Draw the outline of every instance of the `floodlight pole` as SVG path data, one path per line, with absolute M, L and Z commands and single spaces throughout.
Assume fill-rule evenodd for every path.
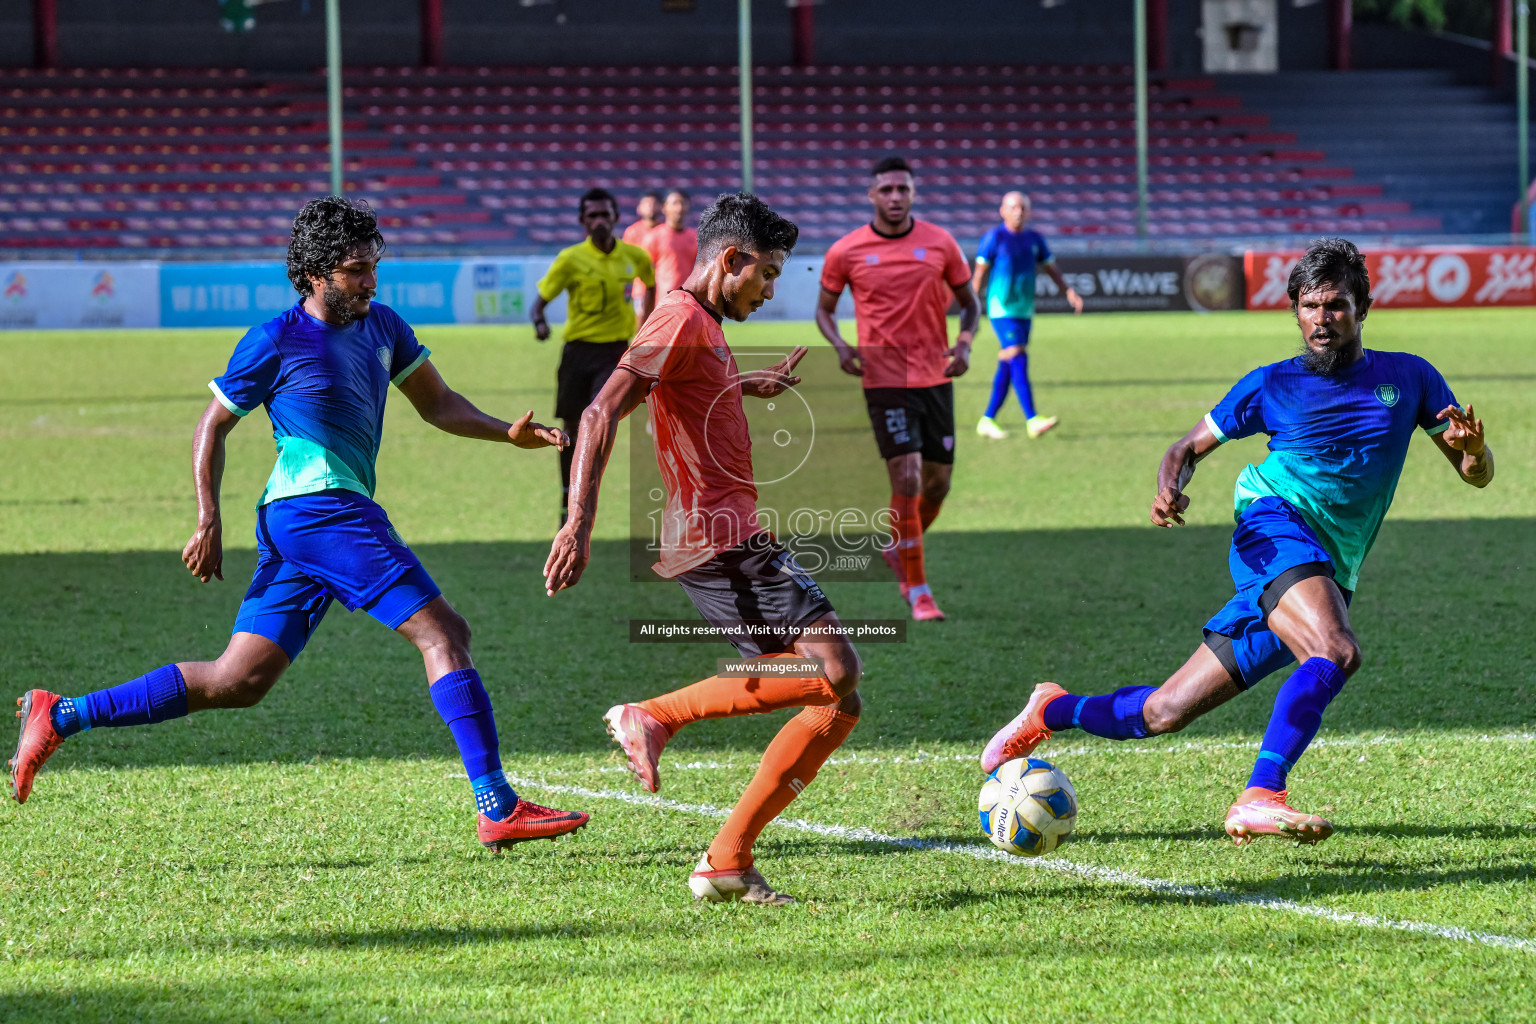
M 331 194 L 339 195 L 343 194 L 343 158 L 342 77 L 339 0 L 326 0 L 327 83 L 328 87 L 330 176 Z
M 1529 199 L 1530 179 L 1529 156 L 1529 19 L 1530 7 L 1527 0 L 1520 0 L 1516 8 L 1517 60 L 1517 131 L 1519 195 L 1517 208 L 1519 212 L 1518 236 L 1523 236 L 1529 245 L 1532 241 L 1529 222 L 1530 212 Z
M 1148 102 L 1147 63 L 1147 23 L 1146 0 L 1133 0 L 1134 11 L 1136 167 L 1137 201 L 1136 220 L 1137 237 L 1145 239 L 1148 233 Z
M 739 46 L 739 94 L 741 170 L 741 191 L 751 193 L 754 189 L 753 144 L 753 77 L 751 0 L 739 0 L 738 30 Z

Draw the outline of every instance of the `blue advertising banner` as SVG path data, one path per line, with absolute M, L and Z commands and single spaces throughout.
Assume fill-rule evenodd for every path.
M 248 327 L 280 314 L 299 298 L 280 263 L 240 263 L 188 264 L 166 263 L 160 269 L 161 327 Z M 455 323 L 454 288 L 463 266 L 460 261 L 401 261 L 382 263 L 377 299 L 414 323 Z

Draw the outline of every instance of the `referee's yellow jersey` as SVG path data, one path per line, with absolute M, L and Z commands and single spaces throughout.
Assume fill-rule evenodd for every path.
M 655 283 L 651 259 L 644 249 L 616 238 L 613 251 L 606 254 L 594 246 L 589 238 L 560 252 L 536 287 L 547 303 L 563 292 L 569 291 L 568 316 L 563 335 L 563 339 L 596 342 L 629 341 L 636 330 L 636 315 L 632 305 L 626 298 L 625 289 L 635 278 L 652 289 Z

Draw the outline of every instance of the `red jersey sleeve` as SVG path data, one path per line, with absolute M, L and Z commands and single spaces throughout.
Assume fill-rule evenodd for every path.
M 848 285 L 847 262 L 847 246 L 840 240 L 832 245 L 825 255 L 821 279 L 821 287 L 832 293 L 841 293 Z
M 659 382 L 676 370 L 685 357 L 682 350 L 686 345 L 685 337 L 688 318 L 687 310 L 672 305 L 658 308 L 646 322 L 632 344 L 625 352 L 618 365 L 644 378 Z
M 945 258 L 944 271 L 945 279 L 952 288 L 957 288 L 968 282 L 972 278 L 971 269 L 965 256 L 957 241 L 946 232 Z

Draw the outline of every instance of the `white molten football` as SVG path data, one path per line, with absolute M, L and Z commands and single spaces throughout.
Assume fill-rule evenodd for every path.
M 1033 857 L 1052 852 L 1073 830 L 1077 814 L 1077 802 L 1074 787 L 1064 771 L 1041 759 L 1019 758 L 1002 764 L 988 776 L 981 789 L 979 800 L 980 823 L 995 846 L 1011 854 Z

